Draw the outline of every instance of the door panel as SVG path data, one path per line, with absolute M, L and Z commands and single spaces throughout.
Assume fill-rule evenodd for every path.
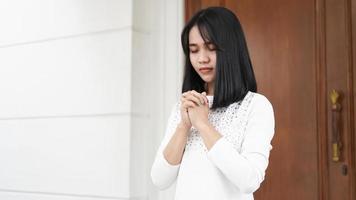
M 336 162 L 332 161 L 333 152 L 331 146 L 332 136 L 331 119 L 332 121 L 331 102 L 328 100 L 328 120 L 329 124 L 328 135 L 328 153 L 329 157 L 328 161 L 329 171 L 329 192 L 328 192 L 330 199 L 348 199 L 350 192 L 350 188 L 348 186 L 350 183 L 350 175 L 342 175 L 342 167 L 346 166 L 349 172 L 350 164 L 350 143 L 349 136 L 351 128 L 350 120 L 351 118 L 351 103 L 350 98 L 352 95 L 352 90 L 349 90 L 352 82 L 350 57 L 351 50 L 350 33 L 350 16 L 348 16 L 350 7 L 345 6 L 346 1 L 334 0 L 326 0 L 326 44 L 329 46 L 326 49 L 327 85 L 327 92 L 330 93 L 332 89 L 336 89 L 341 93 L 340 102 L 342 108 L 341 115 L 340 133 L 342 145 L 340 157 L 340 162 Z
M 261 188 L 255 195 L 257 199 L 299 199 L 312 200 L 317 199 L 318 173 L 317 117 L 310 112 L 316 112 L 316 87 L 314 61 L 315 63 L 315 38 L 310 36 L 316 35 L 311 19 L 314 15 L 314 3 L 308 0 L 300 1 L 285 1 L 281 0 L 265 1 L 227 1 L 226 6 L 233 9 L 239 17 L 245 31 L 260 92 L 267 96 L 274 106 L 276 121 L 276 133 L 272 144 L 275 149 L 271 151 L 270 163 L 266 178 Z

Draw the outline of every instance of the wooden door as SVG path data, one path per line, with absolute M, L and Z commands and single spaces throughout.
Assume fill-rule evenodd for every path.
M 186 21 L 198 10 L 210 6 L 223 6 L 233 10 L 240 20 L 246 36 L 258 84 L 258 91 L 266 96 L 273 104 L 276 120 L 276 132 L 272 143 L 273 147 L 270 158 L 270 164 L 266 174 L 266 178 L 261 187 L 255 194 L 255 199 L 260 200 L 317 200 L 356 200 L 355 167 L 355 147 L 356 101 L 354 97 L 356 92 L 356 48 L 356 4 L 356 0 L 270 0 L 266 1 L 256 0 L 186 0 Z M 342 145 L 340 161 L 336 162 L 332 161 L 332 105 L 328 94 L 335 88 L 341 95 L 340 102 L 341 106 L 339 131 Z

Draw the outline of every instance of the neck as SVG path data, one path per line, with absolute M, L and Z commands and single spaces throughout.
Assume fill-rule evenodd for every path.
M 209 95 L 213 96 L 214 94 L 214 83 L 207 83 L 207 89 L 206 87 L 207 95 Z

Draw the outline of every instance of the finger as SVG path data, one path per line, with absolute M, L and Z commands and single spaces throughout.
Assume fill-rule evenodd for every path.
M 192 101 L 184 101 L 182 105 L 184 109 L 193 108 L 196 106 Z
M 199 93 L 193 90 L 192 92 L 191 90 L 191 94 L 198 98 L 200 100 L 201 104 L 205 105 L 203 104 L 205 104 L 205 100 L 202 94 Z
M 181 97 L 181 101 L 188 100 L 190 99 L 186 98 L 190 95 L 190 91 L 186 91 L 188 92 L 184 92 Z
M 203 92 L 202 94 L 204 97 L 205 102 L 208 104 L 208 99 L 206 93 L 207 92 Z
M 183 106 L 185 102 L 189 101 L 190 102 L 195 106 L 196 106 L 196 103 L 188 98 L 182 96 L 181 98 L 181 102 L 182 106 Z
M 183 98 L 182 102 L 182 106 L 188 105 L 192 105 L 194 108 L 196 105 L 196 103 L 188 99 L 184 98 Z
M 181 101 L 182 102 L 190 99 L 187 99 L 187 96 L 189 96 L 190 91 L 183 93 L 180 99 Z
M 191 92 L 189 91 L 182 93 L 182 97 L 185 97 Z
M 190 94 L 185 95 L 185 100 L 188 100 L 194 102 L 197 106 L 198 104 L 198 106 L 202 104 L 200 99 L 192 94 L 193 93 L 188 93 Z

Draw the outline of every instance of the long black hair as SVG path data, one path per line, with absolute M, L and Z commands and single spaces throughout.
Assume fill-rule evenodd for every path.
M 214 92 L 214 99 L 212 109 L 228 106 L 232 103 L 240 101 L 244 98 L 248 91 L 257 92 L 257 85 L 248 50 L 242 27 L 238 19 L 234 13 L 226 8 L 220 7 L 209 7 L 198 12 L 191 18 L 184 28 L 181 35 L 181 41 L 185 57 L 185 69 L 182 89 L 182 93 L 190 90 L 194 90 L 201 93 L 201 92 L 205 91 L 205 83 L 194 69 L 190 61 L 189 48 L 189 32 L 196 24 L 205 43 L 211 43 L 215 45 L 216 49 L 216 62 Z

